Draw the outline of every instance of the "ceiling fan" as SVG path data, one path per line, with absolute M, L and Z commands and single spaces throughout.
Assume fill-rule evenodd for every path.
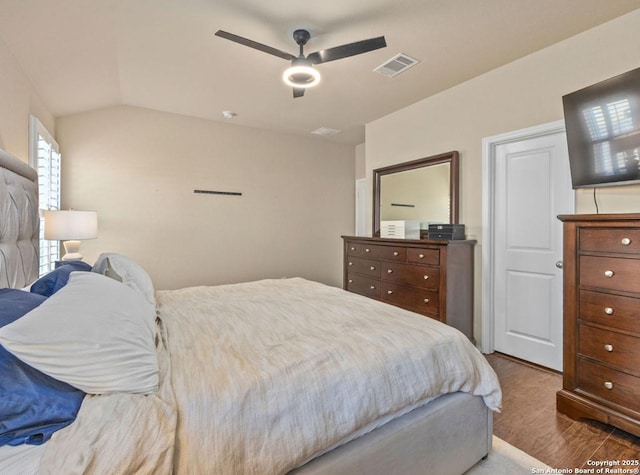
M 295 56 L 286 52 L 254 41 L 219 29 L 214 35 L 290 61 L 292 66 L 283 73 L 283 79 L 285 83 L 293 87 L 293 98 L 303 97 L 306 88 L 317 85 L 320 80 L 320 75 L 312 65 L 319 64 L 361 54 L 381 48 L 386 47 L 386 42 L 384 36 L 368 39 L 314 52 L 304 56 L 303 48 L 311 36 L 308 30 L 298 29 L 293 32 L 293 38 L 299 47 L 299 55 Z

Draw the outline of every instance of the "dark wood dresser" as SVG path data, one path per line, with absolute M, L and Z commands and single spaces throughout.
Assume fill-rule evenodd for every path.
M 419 313 L 443 322 L 456 328 L 473 341 L 474 271 L 474 250 L 475 240 L 456 240 L 446 241 L 389 239 L 343 236 L 344 244 L 344 273 L 343 288 L 347 290 Z
M 563 215 L 558 218 L 564 222 L 564 308 L 563 389 L 557 393 L 557 410 L 574 418 L 591 418 L 614 426 L 640 437 L 640 214 L 604 214 L 600 215 Z

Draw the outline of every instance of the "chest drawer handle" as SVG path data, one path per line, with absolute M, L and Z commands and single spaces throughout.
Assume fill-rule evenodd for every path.
M 355 247 L 351 247 L 350 249 L 351 251 L 355 251 L 357 249 Z
M 614 386 L 612 382 L 608 381 L 604 382 L 604 387 L 609 390 L 612 390 Z
M 631 241 L 631 239 L 625 237 L 625 238 L 622 239 L 621 242 L 624 246 L 626 246 L 630 245 Z
M 368 248 L 366 248 L 365 251 L 366 253 L 370 253 L 372 251 Z
M 423 301 L 426 305 L 427 304 L 429 303 L 429 300 L 430 299 L 427 298 L 423 299 Z
M 375 286 L 373 285 L 371 285 L 370 288 L 371 290 L 375 290 Z
M 608 352 L 613 352 L 613 345 L 609 344 L 605 344 L 604 347 L 604 349 Z
M 373 270 L 371 271 L 375 270 L 375 266 L 371 266 L 370 269 L 371 270 Z
M 349 262 L 348 265 L 351 266 L 354 264 L 351 262 Z
M 424 280 L 428 280 L 429 278 L 429 276 L 427 275 L 425 275 L 423 276 Z
M 610 270 L 608 270 L 604 272 L 605 277 L 610 278 L 614 276 L 614 272 Z
M 387 293 L 389 295 L 393 294 L 393 291 L 392 290 L 388 290 Z
M 614 313 L 614 309 L 610 307 L 605 307 L 604 312 L 608 315 L 612 315 Z
M 398 256 L 399 254 L 399 252 L 395 251 L 393 252 L 393 256 Z
M 350 279 L 349 278 L 348 283 L 353 283 L 353 281 L 354 280 Z
M 426 256 L 423 254 L 419 254 L 418 258 L 419 257 L 421 259 L 422 259 Z
M 392 269 L 388 269 L 387 272 L 389 274 L 393 273 L 393 270 Z

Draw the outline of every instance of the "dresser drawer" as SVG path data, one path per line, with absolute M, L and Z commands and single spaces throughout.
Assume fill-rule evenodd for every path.
M 397 263 L 386 262 L 382 264 L 381 275 L 382 280 L 415 286 L 426 289 L 439 290 L 439 279 L 440 273 L 439 268 Z
M 577 381 L 578 389 L 607 401 L 614 403 L 637 412 L 640 412 L 640 378 L 635 377 L 583 359 L 579 357 L 578 362 L 578 376 Z
M 613 328 L 640 333 L 640 298 L 627 297 L 592 291 L 582 290 L 579 293 L 579 317 L 584 320 L 608 326 Z
M 375 298 L 380 298 L 381 293 L 380 289 L 381 285 L 379 280 L 369 278 L 359 275 L 348 273 L 347 277 L 346 290 L 356 293 Z
M 589 326 L 583 324 L 579 326 L 579 354 L 590 357 L 606 363 L 612 364 L 632 373 L 640 373 L 640 369 L 637 364 L 640 359 L 640 339 L 630 336 Z
M 440 253 L 439 249 L 429 249 L 411 248 L 407 248 L 407 262 L 412 263 L 417 263 L 422 264 L 440 266 Z
M 365 243 L 353 242 L 349 242 L 347 251 L 349 256 L 353 256 L 366 258 L 390 260 L 403 262 L 406 261 L 406 249 L 402 247 L 390 246 L 373 245 Z
M 429 290 L 406 286 L 390 282 L 382 282 L 381 293 L 381 299 L 386 302 L 408 309 L 415 312 L 432 316 L 437 316 L 439 313 L 439 296 L 438 292 Z
M 591 256 L 581 255 L 579 261 L 579 284 L 585 286 L 590 286 L 632 292 L 640 292 L 640 260 L 625 258 L 618 258 Z
M 347 271 L 361 274 L 380 279 L 380 272 L 381 264 L 379 261 L 359 258 L 349 256 L 347 260 Z
M 579 247 L 581 251 L 593 251 L 623 253 L 631 253 L 636 254 L 640 253 L 640 229 L 607 228 L 589 229 L 581 227 L 579 237 Z

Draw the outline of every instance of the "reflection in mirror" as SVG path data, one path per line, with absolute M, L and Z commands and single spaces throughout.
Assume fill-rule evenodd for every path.
M 380 221 L 395 220 L 412 220 L 433 223 L 450 223 L 450 163 L 442 163 L 433 166 L 404 171 L 382 176 L 380 183 Z
M 380 221 L 401 220 L 419 221 L 424 229 L 421 235 L 425 236 L 428 223 L 458 223 L 458 152 L 455 151 L 395 165 L 374 170 L 373 236 L 380 236 Z

